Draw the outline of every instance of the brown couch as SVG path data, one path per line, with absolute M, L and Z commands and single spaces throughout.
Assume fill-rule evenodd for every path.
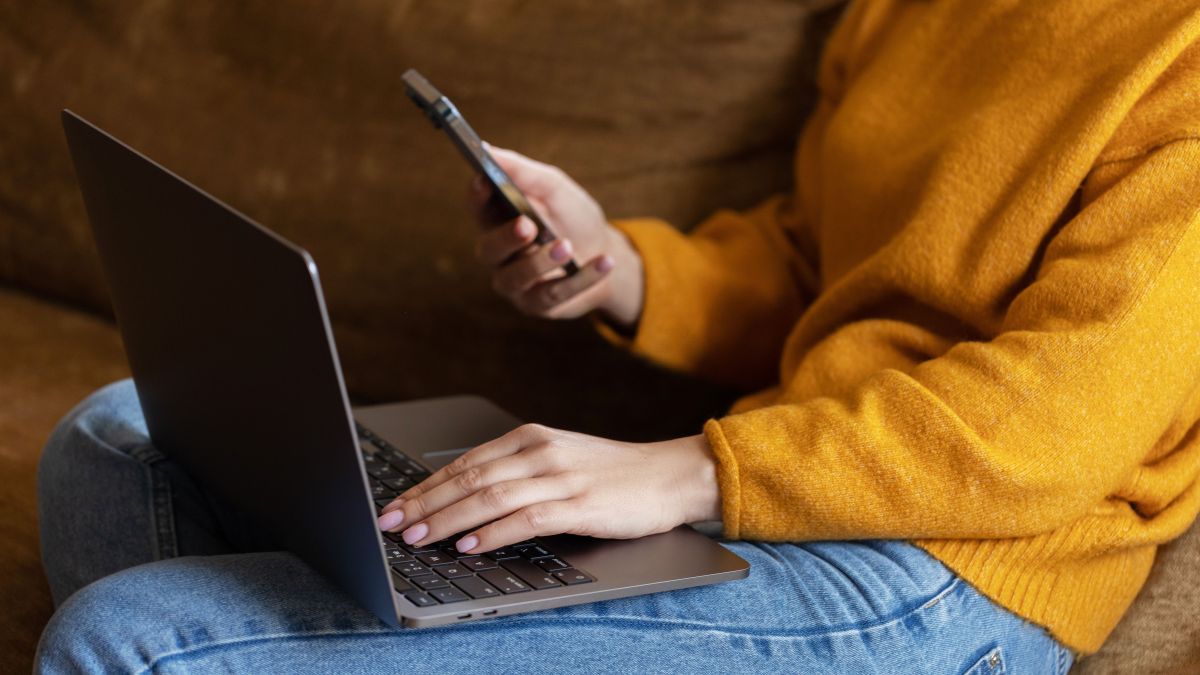
M 473 0 L 463 2 L 247 3 L 46 0 L 0 7 L 0 115 L 6 129 L 0 150 L 0 443 L 0 671 L 26 670 L 51 607 L 38 560 L 34 484 L 37 455 L 54 422 L 90 390 L 127 372 L 57 119 L 58 108 L 70 107 L 312 252 L 319 264 L 351 393 L 359 400 L 396 400 L 470 391 L 494 398 L 526 419 L 634 440 L 690 432 L 729 402 L 732 393 L 654 368 L 608 348 L 585 326 L 525 320 L 493 297 L 470 253 L 473 232 L 460 203 L 468 174 L 442 137 L 432 131 L 403 95 L 397 74 L 414 65 L 449 92 L 487 138 L 563 166 L 598 197 L 612 216 L 656 213 L 686 227 L 718 207 L 744 207 L 788 186 L 794 140 L 809 105 L 815 52 L 837 13 L 828 0 L 742 0 L 736 3 Z M 1103 651 L 1080 665 L 1081 672 L 1193 672 L 1200 668 L 1200 582 L 1200 530 L 1164 549 L 1147 590 Z

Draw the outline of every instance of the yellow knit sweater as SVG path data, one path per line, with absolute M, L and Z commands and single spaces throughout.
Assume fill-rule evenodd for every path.
M 1159 545 L 1182 533 L 1200 510 L 1200 61 L 1200 3 L 1169 0 L 871 0 L 852 3 L 826 47 L 819 75 L 821 98 L 798 146 L 795 194 L 771 199 L 747 213 L 719 212 L 686 237 L 661 221 L 641 219 L 617 222 L 645 259 L 646 301 L 631 350 L 662 364 L 755 391 L 704 429 L 716 453 L 727 537 L 779 541 L 910 538 L 1004 607 L 1050 629 L 1065 644 L 1084 653 L 1097 650 L 1141 588 Z

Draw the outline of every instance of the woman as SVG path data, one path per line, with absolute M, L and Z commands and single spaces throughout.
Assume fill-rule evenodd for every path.
M 1076 654 L 1097 650 L 1143 584 L 1158 545 L 1182 533 L 1200 510 L 1200 274 L 1200 109 L 1192 100 L 1200 82 L 1200 10 L 1186 2 L 871 0 L 853 3 L 826 47 L 820 73 L 821 99 L 797 150 L 795 192 L 742 214 L 719 212 L 687 237 L 653 219 L 608 223 L 599 206 L 561 171 L 503 150 L 497 156 L 563 239 L 531 250 L 532 224 L 520 219 L 480 234 L 479 256 L 494 269 L 495 288 L 524 312 L 559 319 L 594 313 L 609 339 L 663 365 L 742 387 L 749 394 L 695 437 L 633 445 L 530 425 L 475 449 L 389 505 L 379 525 L 417 544 L 466 531 L 456 546 L 471 553 L 558 532 L 634 538 L 688 522 L 722 519 L 728 546 L 754 565 L 747 580 L 436 629 L 393 632 L 340 596 L 290 555 L 269 553 L 174 557 L 254 550 L 253 541 L 225 527 L 188 476 L 149 445 L 131 388 L 119 384 L 92 397 L 65 420 L 48 446 L 40 478 L 46 565 L 59 608 L 38 654 L 43 669 L 370 671 L 379 669 L 688 671 L 748 668 L 787 672 L 1066 672 Z M 561 278 L 554 271 L 570 255 L 587 262 L 579 276 Z M 78 550 L 98 530 L 118 540 Z

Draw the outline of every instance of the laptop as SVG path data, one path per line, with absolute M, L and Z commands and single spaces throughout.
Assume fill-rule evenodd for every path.
M 456 552 L 451 538 L 418 549 L 377 528 L 378 512 L 391 498 L 472 447 L 510 431 L 522 422 L 482 397 L 460 396 L 351 408 L 348 399 L 315 263 L 309 253 L 213 198 L 70 111 L 63 110 L 62 121 L 141 405 L 154 444 L 180 463 L 216 498 L 231 506 L 269 540 L 296 554 L 386 623 L 396 627 L 429 627 L 746 578 L 750 564 L 689 526 L 633 540 L 605 540 L 572 535 L 541 537 L 472 557 Z

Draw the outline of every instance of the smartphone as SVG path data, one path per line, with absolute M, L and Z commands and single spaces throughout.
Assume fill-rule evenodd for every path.
M 484 147 L 480 138 L 459 112 L 453 103 L 414 69 L 409 69 L 402 76 L 407 95 L 425 114 L 435 127 L 445 131 L 468 163 L 493 186 L 492 201 L 488 204 L 489 216 L 500 222 L 507 222 L 521 215 L 527 216 L 536 226 L 537 232 L 535 240 L 536 244 L 545 244 L 554 240 L 558 237 L 533 208 L 526 197 L 497 163 Z M 562 265 L 562 270 L 569 276 L 574 275 L 580 268 L 573 258 Z

